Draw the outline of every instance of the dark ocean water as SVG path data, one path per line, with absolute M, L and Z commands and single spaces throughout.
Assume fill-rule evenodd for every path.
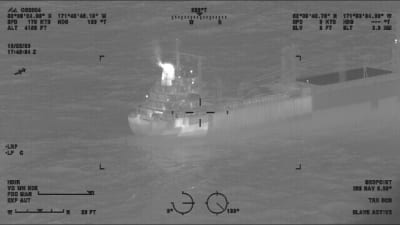
M 200 139 L 161 139 L 136 137 L 128 130 L 127 117 L 161 73 L 154 60 L 153 50 L 155 41 L 160 43 L 163 58 L 168 61 L 168 52 L 174 50 L 176 37 L 180 39 L 183 51 L 205 56 L 203 72 L 209 92 L 214 93 L 218 87 L 222 98 L 233 100 L 248 92 L 258 93 L 260 83 L 250 81 L 257 79 L 275 80 L 280 61 L 280 49 L 293 42 L 298 45 L 303 57 L 301 75 L 306 76 L 335 70 L 338 57 L 345 56 L 348 68 L 359 67 L 363 62 L 365 55 L 372 54 L 371 62 L 377 64 L 390 60 L 393 32 L 371 32 L 366 24 L 361 22 L 355 31 L 345 32 L 340 29 L 330 32 L 317 32 L 316 23 L 305 24 L 306 31 L 296 33 L 290 29 L 292 12 L 344 12 L 349 10 L 394 12 L 400 6 L 394 3 L 280 2 L 95 2 L 21 2 L 15 3 L 3 2 L 0 8 L 35 6 L 52 13 L 84 11 L 91 12 L 107 12 L 108 25 L 89 26 L 84 21 L 62 26 L 52 25 L 47 32 L 4 32 L 0 37 L 2 78 L 0 82 L 0 144 L 17 143 L 25 152 L 23 156 L 0 156 L 0 189 L 0 223 L 316 223 L 393 222 L 399 219 L 398 214 L 390 216 L 352 216 L 352 209 L 375 208 L 368 201 L 369 193 L 355 193 L 352 189 L 354 185 L 362 185 L 365 179 L 392 179 L 394 184 L 391 192 L 383 194 L 393 197 L 394 202 L 387 206 L 375 206 L 400 211 L 398 203 L 400 113 L 398 100 L 390 99 L 375 112 L 363 111 L 365 121 L 337 125 L 337 118 L 349 112 L 339 109 L 313 115 L 313 121 L 308 118 L 264 129 Z M 20 179 L 23 184 L 38 185 L 43 192 L 80 192 L 95 189 L 96 195 L 91 197 L 40 196 L 34 195 L 30 204 L 6 204 L 6 179 Z M 170 15 L 189 13 L 190 7 L 207 7 L 210 14 L 227 14 L 229 19 L 221 24 L 203 22 L 192 26 L 185 22 L 171 22 Z M 228 197 L 230 208 L 240 208 L 239 213 L 215 215 L 208 212 L 205 202 L 208 196 L 216 191 L 223 193 Z M 6 209 L 33 209 L 37 208 L 71 209 L 72 215 L 7 215 Z M 166 209 L 171 207 L 171 202 L 183 202 L 182 191 L 190 193 L 196 201 L 192 212 L 183 216 L 175 213 L 167 214 Z M 34 56 L 8 56 L 5 48 L 9 42 L 30 42 L 39 52 Z M 27 67 L 27 73 L 18 77 L 11 75 L 20 67 Z M 96 215 L 80 215 L 80 209 L 97 209 Z M 100 54 L 106 55 L 101 64 L 98 59 Z M 0 18 L 6 18 L 6 10 L 2 10 Z M 100 172 L 99 163 L 107 169 Z M 294 169 L 302 163 L 302 171 Z M 6 27 L 4 19 L 0 23 L 1 27 Z

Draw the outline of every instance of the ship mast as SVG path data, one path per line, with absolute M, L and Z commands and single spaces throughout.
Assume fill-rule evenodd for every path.
M 346 60 L 344 54 L 340 53 L 339 54 L 338 65 L 339 73 L 338 71 L 339 75 L 339 82 L 345 82 L 347 78 L 345 77 L 347 77 L 346 72 Z
M 281 82 L 284 83 L 291 83 L 295 82 L 299 75 L 299 72 L 297 66 L 297 60 L 296 56 L 298 53 L 298 49 L 296 45 L 292 44 L 287 46 L 283 47 L 281 55 Z
M 394 73 L 399 73 L 400 71 L 399 69 L 400 65 L 399 66 L 400 60 L 400 37 L 400 12 L 398 12 L 394 15 L 396 18 L 395 31 L 395 35 L 394 44 L 392 47 L 392 69 Z
M 180 59 L 179 44 L 179 40 L 177 37 L 176 42 L 176 69 L 178 76 L 182 75 L 180 73 Z
M 198 63 L 197 65 L 198 69 L 197 69 L 199 80 L 203 79 L 202 78 L 202 69 L 201 71 L 202 63 L 202 57 L 200 56 L 198 56 Z

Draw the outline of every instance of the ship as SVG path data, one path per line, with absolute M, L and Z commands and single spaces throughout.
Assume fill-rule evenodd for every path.
M 306 118 L 316 128 L 321 128 L 326 121 L 334 121 L 335 126 L 341 124 L 346 125 L 356 122 L 362 122 L 371 118 L 371 115 L 377 115 L 381 118 L 394 119 L 400 119 L 393 112 L 398 111 L 400 100 L 400 53 L 400 41 L 395 39 L 392 53 L 391 70 L 367 65 L 357 68 L 341 68 L 337 71 L 324 74 L 309 76 L 299 76 L 297 55 L 299 49 L 294 45 L 288 45 L 282 49 L 280 79 L 273 83 L 265 84 L 269 92 L 247 97 L 239 101 L 231 102 L 221 105 L 206 104 L 202 103 L 201 78 L 201 56 L 197 60 L 197 68 L 189 67 L 185 70 L 181 63 L 181 56 L 196 56 L 182 54 L 177 51 L 175 64 L 158 62 L 158 64 L 162 69 L 161 79 L 157 81 L 148 94 L 143 104 L 139 106 L 135 112 L 130 114 L 128 118 L 130 127 L 135 134 L 150 135 L 199 136 L 218 136 L 223 134 L 234 137 L 239 134 L 259 128 L 273 130 L 274 124 L 281 124 L 296 118 Z

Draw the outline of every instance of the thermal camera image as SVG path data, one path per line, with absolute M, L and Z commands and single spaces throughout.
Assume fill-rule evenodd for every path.
M 273 224 L 367 224 L 394 224 L 400 221 L 400 28 L 400 3 L 388 1 L 104 1 L 0 1 L 0 25 L 3 30 L 0 38 L 0 224 Z

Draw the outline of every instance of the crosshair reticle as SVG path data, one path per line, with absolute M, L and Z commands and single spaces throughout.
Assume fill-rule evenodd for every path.
M 197 111 L 199 112 L 190 111 L 184 112 L 187 114 L 193 114 L 195 113 L 200 114 L 204 114 L 204 112 L 201 110 Z M 201 108 L 202 104 L 202 100 L 200 96 L 199 98 L 199 108 Z M 205 113 L 208 114 L 212 114 L 216 112 L 214 111 L 206 111 Z M 202 123 L 202 119 L 200 116 L 199 121 L 199 126 L 200 128 Z M 170 113 L 173 114 L 173 111 Z
M 186 214 L 192 211 L 193 208 L 195 203 L 192 196 L 189 194 L 183 191 L 182 191 L 181 195 L 187 196 L 188 200 L 188 201 L 181 202 L 180 204 L 185 205 L 179 209 L 176 207 L 174 202 L 171 202 L 173 208 L 175 212 L 176 212 L 182 215 Z M 188 205 L 189 205 L 189 207 L 185 206 Z
M 207 207 L 210 212 L 216 215 L 218 215 L 226 211 L 227 208 L 229 203 L 226 196 L 223 194 L 216 191 L 208 196 L 207 201 L 205 202 Z

